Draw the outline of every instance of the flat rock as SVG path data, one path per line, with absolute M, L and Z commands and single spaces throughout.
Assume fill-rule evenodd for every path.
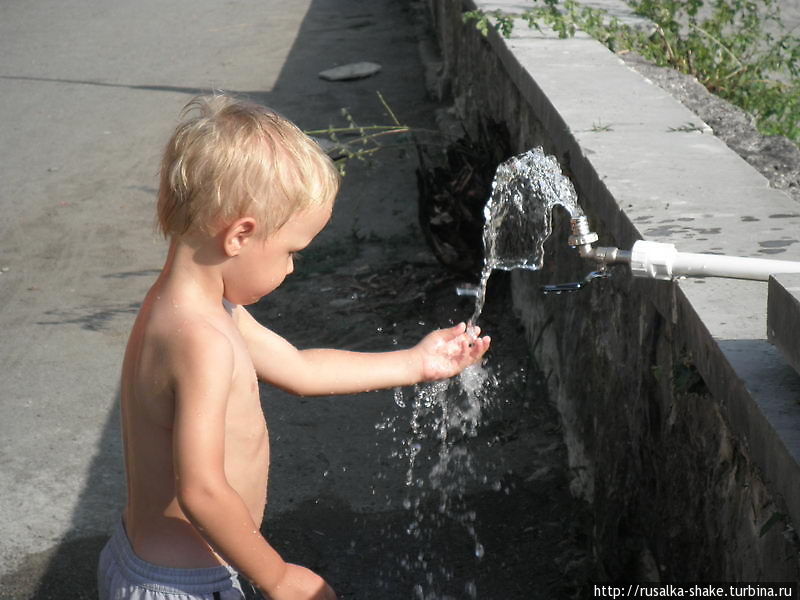
M 319 77 L 329 81 L 343 81 L 359 79 L 369 77 L 379 72 L 382 68 L 380 64 L 369 62 L 357 62 L 343 65 L 319 72 Z

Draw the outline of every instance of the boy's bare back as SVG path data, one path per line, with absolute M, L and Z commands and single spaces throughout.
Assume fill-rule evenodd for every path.
M 173 441 L 176 408 L 173 387 L 181 378 L 180 367 L 195 354 L 207 354 L 201 361 L 212 363 L 216 376 L 230 378 L 230 388 L 219 425 L 224 434 L 224 473 L 228 482 L 244 501 L 254 523 L 261 523 L 265 507 L 269 458 L 268 432 L 260 403 L 256 375 L 246 347 L 232 317 L 233 309 L 222 305 L 212 306 L 159 281 L 146 297 L 131 334 L 123 367 L 121 393 L 123 430 L 128 481 L 128 506 L 124 516 L 127 532 L 136 554 L 148 562 L 176 568 L 192 568 L 214 566 L 225 562 L 197 532 L 181 508 L 176 494 Z M 230 361 L 216 362 L 215 356 L 230 354 Z M 204 444 L 211 441 L 210 436 L 197 442 Z

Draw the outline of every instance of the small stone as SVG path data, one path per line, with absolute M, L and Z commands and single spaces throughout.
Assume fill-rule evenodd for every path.
M 332 68 L 319 73 L 320 78 L 330 81 L 343 81 L 359 79 L 369 77 L 379 72 L 382 68 L 380 64 L 369 62 L 356 62 Z

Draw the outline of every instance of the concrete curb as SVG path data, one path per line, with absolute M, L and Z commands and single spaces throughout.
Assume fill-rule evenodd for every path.
M 679 250 L 800 261 L 800 209 L 785 193 L 769 188 L 766 180 L 711 133 L 710 127 L 661 89 L 640 76 L 599 43 L 583 34 L 565 40 L 531 29 L 521 21 L 507 40 L 492 30 L 484 41 L 458 39 L 465 34 L 455 32 L 456 15 L 462 9 L 519 9 L 518 1 L 473 1 L 432 5 L 445 57 L 445 74 L 455 81 L 456 104 L 467 123 L 478 111 L 486 111 L 510 126 L 513 147 L 521 151 L 536 141 L 559 158 L 579 191 L 580 200 L 596 231 L 608 238 L 603 244 L 628 249 L 637 238 L 674 243 Z M 787 511 L 796 531 L 800 522 L 800 378 L 767 340 L 767 284 L 711 278 L 670 282 L 640 281 L 636 285 L 686 342 L 693 363 L 706 383 L 733 435 L 743 444 L 769 490 Z M 471 74 L 480 60 L 489 64 L 484 73 Z M 522 276 L 514 278 L 516 286 L 525 288 Z M 530 294 L 523 291 L 516 294 L 530 303 Z M 525 316 L 528 306 L 517 307 Z
M 796 334 L 800 327 L 800 274 L 779 274 L 770 277 L 768 292 L 768 310 L 767 321 L 769 341 L 777 347 L 796 371 L 800 372 L 800 341 Z

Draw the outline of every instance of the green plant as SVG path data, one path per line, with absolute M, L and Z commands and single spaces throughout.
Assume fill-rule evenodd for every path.
M 593 122 L 592 126 L 591 131 L 595 133 L 608 132 L 613 131 L 613 130 L 610 124 L 603 123 L 601 120 L 597 122 Z
M 585 6 L 574 0 L 534 0 L 536 5 L 517 15 L 472 11 L 464 14 L 465 21 L 475 21 L 480 30 L 488 34 L 490 23 L 504 35 L 510 35 L 515 18 L 522 18 L 532 27 L 548 26 L 562 38 L 572 36 L 579 29 L 598 39 L 615 52 L 636 51 L 655 64 L 669 67 L 694 76 L 711 91 L 753 114 L 762 133 L 783 135 L 800 144 L 800 39 L 781 25 L 779 0 L 627 0 L 634 12 L 654 23 L 651 31 L 643 31 L 608 16 L 605 11 Z
M 480 10 L 466 11 L 462 16 L 464 22 L 474 22 L 477 30 L 484 36 L 488 35 L 489 27 L 492 27 L 506 37 L 510 35 L 513 29 L 513 23 L 515 15 L 508 14 L 498 9 L 493 11 L 487 12 Z

